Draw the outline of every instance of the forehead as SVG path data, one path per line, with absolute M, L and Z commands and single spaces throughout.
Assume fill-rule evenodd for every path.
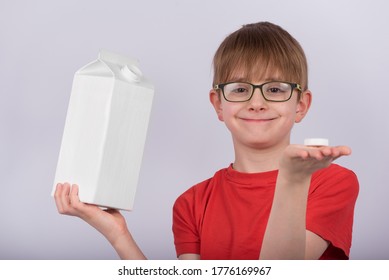
M 250 48 L 246 47 L 238 50 L 234 49 L 229 49 L 217 54 L 214 60 L 214 76 L 213 85 L 217 84 L 235 81 L 245 81 L 255 83 L 271 80 L 279 80 L 283 81 L 301 83 L 301 74 L 302 70 L 295 58 L 291 55 L 281 54 L 271 49 Z
M 226 75 L 223 82 L 244 81 L 254 83 L 269 81 L 276 80 L 283 80 L 287 81 L 290 79 L 281 70 L 273 66 L 265 65 L 254 65 L 250 68 L 243 65 L 236 66 L 226 71 Z

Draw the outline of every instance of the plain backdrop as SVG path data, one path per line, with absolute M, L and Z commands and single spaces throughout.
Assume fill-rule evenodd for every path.
M 247 23 L 262 21 L 270 21 L 280 25 L 291 33 L 303 46 L 309 61 L 310 88 L 314 94 L 311 110 L 303 122 L 295 126 L 292 138 L 292 143 L 302 143 L 306 137 L 327 137 L 333 145 L 347 144 L 354 150 L 352 156 L 338 160 L 340 164 L 355 171 L 360 181 L 360 192 L 356 207 L 351 259 L 389 259 L 388 186 L 387 179 L 389 163 L 388 87 L 389 43 L 389 2 L 383 0 L 359 1 L 352 0 L 316 1 L 305 0 L 285 1 L 223 0 L 211 1 L 167 0 L 112 1 L 78 0 L 55 1 L 43 0 L 32 1 L 0 0 L 0 208 L 0 259 L 118 259 L 116 253 L 98 232 L 79 219 L 58 214 L 51 193 L 74 72 L 96 58 L 99 50 L 103 48 L 137 58 L 143 73 L 155 83 L 155 95 L 134 211 L 124 213 L 130 229 L 139 245 L 150 259 L 176 259 L 171 228 L 172 206 L 177 196 L 193 185 L 211 176 L 219 169 L 227 166 L 234 160 L 229 132 L 217 118 L 208 100 L 212 76 L 211 66 L 213 54 L 225 36 Z

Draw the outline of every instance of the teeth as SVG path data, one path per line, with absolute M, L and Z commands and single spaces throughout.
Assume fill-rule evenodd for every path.
M 304 140 L 304 145 L 309 146 L 328 146 L 329 144 L 329 140 L 325 138 L 308 138 Z

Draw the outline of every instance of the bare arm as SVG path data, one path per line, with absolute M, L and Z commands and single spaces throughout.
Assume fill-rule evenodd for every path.
M 178 257 L 179 260 L 198 260 L 200 259 L 200 255 L 196 254 L 191 254 L 187 253 L 189 254 L 183 254 Z
M 73 184 L 71 188 L 68 182 L 64 184 L 58 184 L 54 196 L 57 208 L 59 213 L 72 216 L 76 216 L 82 219 L 102 233 L 115 249 L 121 259 L 147 259 L 139 248 L 129 232 L 124 218 L 119 211 L 111 209 L 105 211 L 94 205 L 91 205 L 80 202 L 78 195 L 78 186 Z
M 260 259 L 318 259 L 328 246 L 328 242 L 317 235 L 306 230 L 306 212 L 308 191 L 312 173 L 319 169 L 329 166 L 332 161 L 341 156 L 348 155 L 352 152 L 347 146 L 314 148 L 310 147 L 291 145 L 286 149 L 280 165 L 272 207 L 261 250 Z

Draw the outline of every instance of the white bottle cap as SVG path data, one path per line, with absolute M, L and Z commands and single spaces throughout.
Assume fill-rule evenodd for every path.
M 328 146 L 329 144 L 329 140 L 324 138 L 309 138 L 304 140 L 304 145 L 309 146 Z

